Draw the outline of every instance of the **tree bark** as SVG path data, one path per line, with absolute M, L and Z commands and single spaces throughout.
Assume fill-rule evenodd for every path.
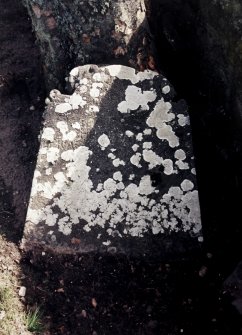
M 23 0 L 27 7 L 39 42 L 45 69 L 47 88 L 57 88 L 62 89 L 64 85 L 64 78 L 73 67 L 86 64 L 106 64 L 117 63 L 134 67 L 139 70 L 147 68 L 155 69 L 151 48 L 151 38 L 148 25 L 146 19 L 146 13 L 144 0 L 87 0 L 83 1 L 53 0 Z

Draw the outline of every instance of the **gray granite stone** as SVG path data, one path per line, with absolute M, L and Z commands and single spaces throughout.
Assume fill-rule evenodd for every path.
M 56 90 L 51 91 L 45 114 L 41 142 L 26 221 L 22 246 L 26 250 L 37 247 L 50 248 L 58 252 L 83 252 L 98 251 L 123 252 L 129 254 L 172 254 L 197 247 L 202 240 L 199 203 L 188 113 L 185 101 L 171 102 L 174 94 L 173 89 L 165 78 L 153 71 L 137 72 L 131 68 L 119 65 L 103 66 L 87 65 L 71 70 L 68 82 L 73 94 L 65 95 Z

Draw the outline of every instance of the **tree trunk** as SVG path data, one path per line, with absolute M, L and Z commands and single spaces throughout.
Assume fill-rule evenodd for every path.
M 150 37 L 148 25 L 146 19 L 144 0 L 103 0 L 97 1 L 93 0 L 79 1 L 57 0 L 23 0 L 27 7 L 39 42 L 45 69 L 47 88 L 57 88 L 62 89 L 64 86 L 64 77 L 73 67 L 86 64 L 105 64 L 117 63 L 134 67 L 139 70 L 146 68 L 154 69 L 154 62 L 151 54 Z

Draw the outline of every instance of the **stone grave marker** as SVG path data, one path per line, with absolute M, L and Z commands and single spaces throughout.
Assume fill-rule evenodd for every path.
M 163 76 L 153 71 L 136 72 L 133 68 L 120 65 L 101 66 L 87 65 L 72 69 L 67 80 L 73 94 L 65 95 L 56 90 L 51 91 L 46 108 L 40 146 L 27 215 L 22 246 L 25 250 L 31 250 L 35 248 L 50 249 L 56 252 L 99 252 L 124 253 L 128 255 L 172 255 L 199 247 L 202 238 L 199 203 L 188 113 L 186 104 L 183 100 L 173 103 L 174 90 Z

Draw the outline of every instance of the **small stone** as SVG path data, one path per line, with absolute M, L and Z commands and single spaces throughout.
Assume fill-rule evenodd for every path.
M 207 253 L 207 258 L 210 259 L 214 256 L 210 253 Z
M 206 273 L 207 275 L 208 268 L 206 266 L 202 266 L 200 270 L 199 271 L 199 276 L 201 277 L 205 277 Z
M 25 297 L 26 293 L 26 287 L 22 286 L 21 286 L 19 290 L 19 293 L 18 293 L 20 297 Z
M 148 326 L 150 329 L 154 329 L 157 328 L 158 324 L 159 323 L 155 320 L 150 320 L 148 324 Z
M 36 109 L 35 108 L 32 104 L 32 106 L 30 106 L 30 110 L 32 111 Z
M 81 315 L 82 317 L 86 318 L 87 316 L 87 312 L 84 310 L 82 310 Z
M 3 310 L 1 311 L 0 312 L 0 320 L 3 320 L 6 314 L 7 313 Z
M 98 307 L 97 306 L 97 302 L 95 298 L 92 298 L 91 303 L 94 308 Z

